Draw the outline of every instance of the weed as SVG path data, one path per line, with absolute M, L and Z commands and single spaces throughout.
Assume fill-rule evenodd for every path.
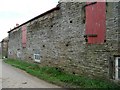
M 75 74 L 70 74 L 66 72 L 64 72 L 61 68 L 53 67 L 43 66 L 45 67 L 39 67 L 39 65 L 37 64 L 33 64 L 26 62 L 22 60 L 8 59 L 4 61 L 9 64 L 10 64 L 15 67 L 19 68 L 26 71 L 26 72 L 39 78 L 55 84 L 60 85 L 64 87 L 72 87 L 87 88 L 120 88 L 119 86 L 114 83 L 106 81 L 105 81 L 98 79 L 99 80 L 89 78 L 89 77 L 74 75 Z

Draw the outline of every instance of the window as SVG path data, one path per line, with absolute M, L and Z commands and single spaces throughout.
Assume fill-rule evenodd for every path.
M 120 80 L 120 57 L 116 57 L 115 62 L 115 78 L 116 80 Z
M 19 51 L 17 51 L 17 57 L 20 58 L 21 54 L 21 52 Z
M 34 58 L 35 62 L 40 62 L 40 50 L 36 49 L 34 54 Z
M 35 62 L 40 62 L 40 54 L 34 54 L 34 58 Z

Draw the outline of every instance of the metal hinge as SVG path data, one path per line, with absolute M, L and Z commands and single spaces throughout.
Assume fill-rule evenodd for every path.
M 85 36 L 84 34 L 85 41 L 88 42 L 88 37 L 97 37 L 97 34 L 86 34 Z
M 97 37 L 97 34 L 87 34 L 85 35 L 83 36 L 85 37 Z

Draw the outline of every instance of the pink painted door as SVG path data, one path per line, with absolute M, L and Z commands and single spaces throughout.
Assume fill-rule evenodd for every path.
M 104 2 L 93 2 L 95 3 L 91 2 L 87 2 L 86 9 L 86 32 L 85 32 L 87 37 L 88 43 L 93 44 L 100 44 L 104 43 L 106 31 L 106 3 Z
M 26 26 L 22 26 L 22 47 L 26 48 L 24 47 L 26 47 L 27 38 L 26 34 L 27 36 L 27 31 Z

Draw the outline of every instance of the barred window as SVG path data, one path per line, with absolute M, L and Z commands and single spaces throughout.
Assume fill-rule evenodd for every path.
M 34 58 L 35 62 L 40 62 L 40 50 L 36 49 L 34 54 Z

